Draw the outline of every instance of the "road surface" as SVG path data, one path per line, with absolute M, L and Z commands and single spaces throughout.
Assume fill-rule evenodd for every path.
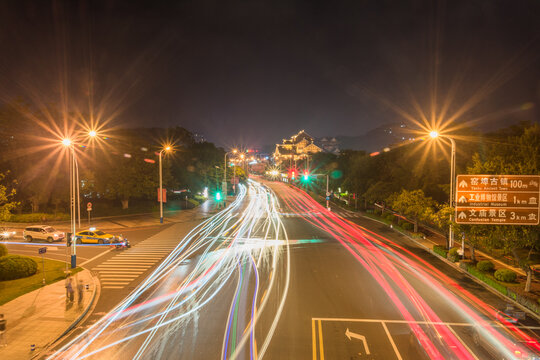
M 326 210 L 303 192 L 282 183 L 259 183 L 250 181 L 248 186 L 242 186 L 237 200 L 227 208 L 194 228 L 138 287 L 115 308 L 57 350 L 51 358 L 74 359 L 145 359 L 150 358 L 171 359 L 460 359 L 528 358 L 539 352 L 538 335 L 540 324 L 529 316 L 515 324 L 499 316 L 497 310 L 505 304 L 502 299 L 384 225 L 354 216 L 353 222 Z

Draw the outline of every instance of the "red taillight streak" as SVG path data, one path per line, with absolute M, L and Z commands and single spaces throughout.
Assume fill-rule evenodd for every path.
M 336 222 L 340 227 L 353 229 L 352 234 L 356 234 L 361 237 L 367 237 L 363 230 L 375 235 L 391 243 L 396 247 L 406 252 L 427 267 L 427 271 L 437 277 L 442 281 L 447 282 L 467 297 L 472 303 L 481 304 L 486 308 L 488 308 L 490 313 L 494 317 L 496 313 L 495 309 L 482 301 L 475 296 L 464 289 L 448 277 L 428 263 L 404 248 L 383 237 L 349 221 L 346 222 L 333 213 L 328 211 L 301 190 L 297 189 L 294 191 L 288 189 L 290 194 L 296 195 L 295 203 L 299 213 L 306 212 L 306 210 L 315 208 Z M 515 347 L 512 343 L 486 323 L 483 319 L 478 316 L 468 308 L 461 304 L 461 308 L 466 311 L 471 316 L 487 330 L 500 342 L 505 344 L 509 348 Z M 523 339 L 532 349 L 540 350 L 540 346 L 537 341 L 526 334 L 520 329 L 501 318 L 501 322 L 509 329 L 513 331 Z M 401 254 L 392 251 L 410 264 L 414 264 Z M 327 227 L 320 227 L 324 230 L 332 234 Z M 374 245 L 370 243 L 367 248 L 372 249 Z M 300 209 L 302 203 L 306 208 Z M 331 225 L 336 231 L 336 226 L 332 224 Z M 306 220 L 312 223 L 309 219 L 304 216 Z M 357 231 L 355 227 L 362 230 Z M 343 232 L 337 230 L 338 234 Z M 434 282 L 439 288 L 440 285 Z M 447 292 L 448 296 L 452 293 Z M 297 194 L 301 193 L 302 197 Z M 288 198 L 292 200 L 290 195 Z M 421 313 L 421 309 L 418 309 Z
M 397 295 L 388 283 L 383 277 L 377 269 L 371 266 L 354 251 L 348 244 L 359 246 L 356 244 L 349 244 L 334 234 L 330 228 L 329 228 L 319 220 L 315 218 L 314 221 L 304 216 L 305 220 L 319 227 L 330 234 L 333 234 L 336 239 L 362 264 L 379 283 L 401 313 L 404 318 L 409 322 L 409 325 L 430 357 L 434 359 L 443 359 L 443 357 L 434 345 L 414 319 L 399 299 Z M 297 202 L 288 196 L 284 200 L 292 210 L 293 207 L 292 202 Z
M 407 296 L 415 307 L 423 317 L 428 319 L 434 323 L 440 323 L 442 322 L 434 312 L 420 296 L 410 285 L 388 260 L 384 253 L 355 229 L 331 212 L 327 212 L 324 208 L 303 193 L 304 197 L 297 196 L 297 199 L 291 199 L 289 203 L 285 198 L 291 208 L 293 207 L 292 201 L 296 204 L 295 208 L 301 212 L 306 212 L 307 208 L 301 209 L 300 207 L 302 203 L 309 208 L 311 206 L 317 208 L 324 214 L 328 216 L 312 219 L 305 217 L 305 220 L 313 224 L 318 223 L 319 227 L 331 234 L 350 252 L 361 262 L 364 266 L 379 282 L 408 321 L 415 321 L 397 298 L 390 286 L 377 269 L 377 264 L 384 263 L 387 274 L 394 282 Z M 442 338 L 456 354 L 460 358 L 473 358 L 463 345 L 447 327 L 443 325 L 433 325 L 438 333 L 442 333 Z M 429 351 L 430 357 L 436 357 L 441 356 L 423 332 L 420 334 L 416 334 L 420 341 L 427 340 L 437 353 Z M 364 259 L 370 259 L 370 265 L 362 259 L 348 246 L 344 242 L 336 233 L 340 235 L 359 252 L 364 256 Z M 328 226 L 324 225 L 322 221 L 328 224 Z M 331 218 L 335 223 L 330 222 Z

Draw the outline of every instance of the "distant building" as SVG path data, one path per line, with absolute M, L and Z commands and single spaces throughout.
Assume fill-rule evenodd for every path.
M 206 137 L 205 139 L 204 135 L 197 133 L 193 133 L 193 139 L 195 143 L 202 143 L 206 142 Z
M 334 137 L 329 138 L 325 137 L 323 137 L 320 141 L 321 147 L 323 151 L 336 154 L 339 154 L 340 150 L 339 151 L 339 146 L 340 142 Z
M 305 159 L 309 156 L 322 151 L 322 149 L 314 143 L 315 139 L 303 130 L 298 133 L 299 134 L 294 135 L 289 139 L 284 139 L 282 144 L 277 144 L 273 155 L 274 157 L 274 162 L 278 165 L 282 163 L 292 162 Z

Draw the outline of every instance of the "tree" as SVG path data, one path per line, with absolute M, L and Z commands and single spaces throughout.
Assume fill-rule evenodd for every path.
M 532 262 L 530 258 L 531 252 L 539 247 L 539 233 L 537 228 L 526 226 L 497 226 L 495 229 L 495 233 L 499 235 L 498 237 L 504 250 L 512 254 L 516 260 L 520 268 L 521 268 L 526 272 L 527 276 L 525 288 L 526 293 L 530 290 L 533 274 L 533 270 L 531 267 Z M 528 256 L 524 258 L 520 256 L 517 250 L 527 248 L 529 249 Z
M 399 194 L 389 197 L 388 201 L 390 205 L 395 210 L 406 216 L 412 217 L 414 220 L 414 232 L 418 232 L 418 224 L 419 220 L 429 219 L 431 211 L 435 204 L 433 200 L 429 197 L 426 197 L 422 190 L 414 190 L 410 191 L 403 189 Z
M 381 202 L 387 200 L 396 190 L 395 184 L 388 182 L 379 181 L 374 184 L 370 186 L 363 196 L 367 202 L 371 203 L 376 202 Z
M 116 167 L 114 172 L 109 172 L 102 183 L 102 191 L 106 198 L 120 200 L 123 209 L 127 209 L 129 205 L 129 200 L 134 197 L 147 198 L 154 195 L 158 186 L 157 166 L 146 162 L 140 158 L 136 157 L 128 159 L 119 159 L 116 163 Z
M 15 208 L 19 204 L 12 200 L 16 192 L 14 188 L 9 189 L 8 186 L 1 183 L 6 177 L 4 174 L 0 173 L 0 221 L 8 221 L 11 215 L 11 210 Z
M 536 124 L 531 125 L 526 123 L 525 123 L 502 130 L 489 136 L 490 142 L 484 147 L 483 151 L 474 154 L 468 172 L 472 174 L 497 174 L 520 175 L 534 175 L 540 173 L 540 125 Z M 532 271 L 529 265 L 529 256 L 534 249 L 540 248 L 540 232 L 538 226 L 510 226 L 490 226 L 486 231 L 486 237 L 513 255 L 515 259 L 527 274 L 527 282 L 526 289 L 529 289 L 532 276 Z M 517 250 L 521 248 L 529 249 L 529 255 L 524 260 L 519 254 Z M 470 225 L 474 227 L 478 225 Z
M 457 234 L 462 233 L 466 241 L 469 245 L 471 250 L 471 260 L 476 262 L 475 253 L 475 248 L 479 246 L 486 239 L 490 232 L 489 225 L 462 225 L 458 228 L 462 231 L 453 231 Z

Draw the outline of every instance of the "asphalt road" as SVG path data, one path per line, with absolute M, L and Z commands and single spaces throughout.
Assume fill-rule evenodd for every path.
M 256 359 L 468 359 L 519 358 L 538 352 L 539 322 L 528 316 L 516 325 L 497 318 L 497 310 L 505 306 L 504 300 L 388 227 L 371 220 L 355 217 L 352 222 L 329 213 L 304 194 L 281 183 L 268 184 L 277 195 L 255 182 L 238 197 L 238 202 L 203 223 L 180 241 L 178 251 L 147 270 L 144 283 L 130 289 L 130 293 L 112 312 L 96 310 L 96 318 L 58 348 L 54 358 L 161 359 Z M 161 237 L 168 238 L 167 228 Z

